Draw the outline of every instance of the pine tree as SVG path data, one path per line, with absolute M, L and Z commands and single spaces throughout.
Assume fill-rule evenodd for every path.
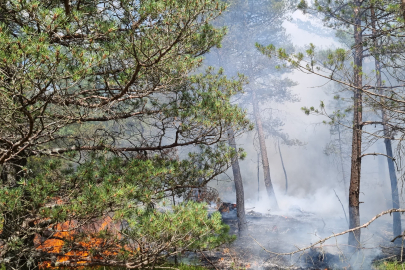
M 2 166 L 0 196 L 1 231 L 0 236 L 0 263 L 11 269 L 30 269 L 46 265 L 56 266 L 107 265 L 135 268 L 163 263 L 166 257 L 188 250 L 208 249 L 231 240 L 218 214 L 208 216 L 204 205 L 191 202 L 177 205 L 171 210 L 165 208 L 166 197 L 181 196 L 187 189 L 204 185 L 231 166 L 231 160 L 244 154 L 225 146 L 227 128 L 232 125 L 236 135 L 251 128 L 243 110 L 230 103 L 231 96 L 241 92 L 245 78 L 227 79 L 221 71 L 208 68 L 200 74 L 196 71 L 202 64 L 202 56 L 213 47 L 219 46 L 225 32 L 225 28 L 215 28 L 210 22 L 226 9 L 224 2 L 207 0 L 99 1 L 94 0 L 72 1 L 42 1 L 12 0 L 0 3 L 0 165 Z M 176 159 L 176 149 L 197 145 L 201 150 Z

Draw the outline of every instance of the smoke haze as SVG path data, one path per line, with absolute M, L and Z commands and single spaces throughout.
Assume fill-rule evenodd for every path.
M 261 158 L 259 162 L 259 184 L 258 180 L 258 145 L 256 131 L 254 130 L 237 138 L 238 147 L 244 148 L 247 153 L 247 158 L 240 162 L 245 194 L 246 208 L 262 214 L 283 215 L 293 217 L 303 212 L 314 214 L 313 224 L 309 226 L 303 226 L 299 234 L 312 235 L 307 237 L 294 236 L 297 240 L 295 244 L 302 247 L 308 245 L 321 237 L 347 230 L 348 226 L 343 209 L 348 213 L 348 202 L 347 191 L 344 186 L 342 172 L 336 157 L 325 155 L 325 147 L 332 139 L 329 125 L 321 123 L 326 117 L 312 115 L 308 116 L 303 113 L 301 107 L 319 106 L 321 100 L 325 102 L 327 108 L 330 112 L 334 110 L 328 107 L 333 101 L 333 84 L 314 75 L 308 75 L 298 71 L 294 71 L 283 75 L 297 82 L 291 91 L 299 97 L 300 101 L 296 102 L 279 104 L 275 102 L 261 105 L 262 115 L 270 115 L 279 117 L 284 121 L 283 132 L 287 133 L 291 139 L 298 139 L 304 145 L 296 146 L 280 145 L 283 158 L 288 178 L 288 191 L 285 195 L 285 178 L 277 146 L 277 138 L 269 136 L 266 140 L 272 182 L 275 187 L 276 196 L 280 207 L 280 211 L 274 211 L 270 206 L 264 184 Z M 361 206 L 361 224 L 365 223 L 380 212 L 392 208 L 389 179 L 386 158 L 370 156 L 365 158 L 362 163 L 362 177 L 360 201 L 364 202 Z M 299 10 L 292 15 L 292 20 L 282 23 L 295 47 L 304 47 L 312 42 L 316 47 L 327 48 L 336 48 L 341 46 L 330 29 L 323 27 L 320 21 L 302 14 Z M 365 247 L 370 247 L 362 253 L 369 261 L 364 264 L 360 264 L 359 268 L 368 269 L 370 260 L 380 253 L 376 248 L 381 241 L 383 237 L 392 236 L 392 217 L 386 215 L 362 232 Z M 232 172 L 230 169 L 226 175 L 220 177 L 219 181 L 209 184 L 219 190 L 222 201 L 236 203 L 235 194 L 232 179 Z M 310 22 L 319 29 L 329 34 L 329 36 L 320 36 L 313 32 L 309 32 L 299 27 L 301 22 Z M 350 172 L 350 156 L 344 156 L 344 166 L 346 181 L 349 182 Z M 383 143 L 379 141 L 367 148 L 368 152 L 383 152 Z M 338 243 L 344 246 L 347 242 L 347 235 L 325 242 L 334 244 Z M 288 246 L 287 241 L 285 249 L 291 251 L 296 250 L 293 245 Z M 270 235 L 268 239 L 262 239 L 265 243 L 273 241 Z M 344 147 L 351 148 L 347 143 Z M 318 231 L 324 226 L 323 232 Z M 403 196 L 400 202 L 403 206 Z M 380 232 L 386 230 L 384 235 Z

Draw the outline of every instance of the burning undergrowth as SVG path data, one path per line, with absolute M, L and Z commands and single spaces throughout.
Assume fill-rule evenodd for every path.
M 143 216 L 139 216 L 138 223 L 118 219 L 112 214 L 101 218 L 89 220 L 85 225 L 77 221 L 70 221 L 53 225 L 35 238 L 35 243 L 38 252 L 46 254 L 48 259 L 43 261 L 38 265 L 42 268 L 76 267 L 104 265 L 140 269 L 156 264 L 164 264 L 166 260 L 179 254 L 185 254 L 191 250 L 212 249 L 235 238 L 228 234 L 228 227 L 223 225 L 219 213 L 213 213 L 208 219 L 205 204 L 190 202 L 173 206 L 169 212 L 157 209 L 145 209 Z M 171 222 L 172 226 L 162 226 L 167 219 Z M 174 226 L 177 221 L 180 226 Z
M 49 227 L 49 230 L 44 232 L 42 236 L 36 235 L 34 242 L 37 248 L 37 250 L 49 254 L 51 259 L 40 264 L 40 268 L 47 269 L 65 265 L 74 265 L 78 266 L 87 264 L 90 262 L 106 261 L 110 256 L 115 257 L 124 247 L 128 252 L 135 251 L 130 245 L 120 246 L 120 240 L 122 236 L 119 232 L 121 226 L 108 215 L 103 218 L 95 219 L 87 225 L 82 225 L 76 221 L 69 221 Z
M 346 230 L 346 223 L 340 217 L 331 215 L 326 217 L 303 209 L 296 205 L 292 205 L 288 211 L 259 211 L 254 207 L 246 208 L 248 230 L 237 238 L 234 242 L 217 248 L 213 250 L 199 253 L 199 257 L 208 265 L 214 266 L 220 269 L 301 269 L 370 269 L 371 260 L 375 258 L 379 251 L 372 247 L 365 245 L 363 249 L 355 254 L 349 254 L 345 237 L 332 239 L 327 242 L 288 256 L 284 254 L 310 245 L 329 235 Z M 92 226 L 83 227 L 79 230 L 75 229 L 79 225 L 74 222 L 58 224 L 57 228 L 52 228 L 52 238 L 37 238 L 38 249 L 54 255 L 52 261 L 43 262 L 46 267 L 61 265 L 68 261 L 73 262 L 77 265 L 86 264 L 86 260 L 90 259 L 94 261 L 105 260 L 110 256 L 114 257 L 123 248 L 130 252 L 141 254 L 151 249 L 151 239 L 145 242 L 144 246 L 137 245 L 129 246 L 118 245 L 120 238 L 119 231 L 123 228 L 107 216 L 106 219 L 91 222 Z M 230 226 L 230 234 L 238 235 L 236 210 L 237 204 L 223 202 L 211 208 L 211 212 L 219 211 L 222 215 L 222 220 Z M 379 226 L 378 232 L 370 230 L 364 233 L 365 238 L 372 239 L 374 245 L 376 236 L 385 240 L 392 237 L 380 228 L 386 228 L 389 224 L 385 226 Z M 116 242 L 106 242 L 102 236 L 102 232 L 117 234 Z M 176 256 L 193 257 L 189 248 L 185 248 L 181 256 L 178 251 L 171 254 Z M 184 214 L 189 217 L 194 208 L 185 210 Z M 206 207 L 198 203 L 193 207 L 201 206 L 201 211 Z M 195 217 L 201 216 L 202 212 Z

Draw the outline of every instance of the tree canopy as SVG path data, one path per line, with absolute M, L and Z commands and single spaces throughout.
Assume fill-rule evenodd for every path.
M 242 92 L 243 76 L 233 79 L 226 78 L 221 69 L 201 68 L 202 56 L 212 48 L 219 46 L 226 28 L 216 28 L 210 23 L 227 8 L 222 1 L 200 0 L 123 0 L 43 1 L 13 0 L 0 2 L 0 161 L 1 169 L 0 210 L 2 230 L 0 236 L 0 263 L 11 269 L 32 269 L 41 266 L 109 265 L 136 268 L 163 263 L 166 257 L 192 249 L 206 249 L 231 240 L 218 214 L 208 216 L 204 205 L 189 202 L 177 205 L 171 210 L 164 207 L 168 199 L 189 189 L 204 185 L 229 167 L 232 159 L 244 155 L 224 145 L 229 126 L 238 134 L 251 128 L 243 110 L 229 102 L 232 95 Z M 179 148 L 190 154 L 179 156 Z M 201 149 L 195 153 L 189 152 L 197 147 Z

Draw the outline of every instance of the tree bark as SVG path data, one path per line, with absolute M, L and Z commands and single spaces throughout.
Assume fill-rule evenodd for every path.
M 354 110 L 353 115 L 353 131 L 352 146 L 351 167 L 351 171 L 349 193 L 349 224 L 350 228 L 354 228 L 360 226 L 359 196 L 360 192 L 361 160 L 362 132 L 362 92 L 358 89 L 354 89 L 354 93 L 353 106 Z M 361 13 L 360 11 L 362 2 L 358 0 L 355 0 L 354 14 L 354 37 L 355 41 L 354 64 L 354 86 L 358 88 L 362 88 L 362 73 L 363 51 L 362 39 L 361 18 Z M 359 247 L 360 245 L 361 235 L 360 228 L 349 234 L 348 244 L 352 247 Z
M 65 9 L 65 13 L 67 16 L 70 15 L 70 0 L 63 0 Z
M 279 210 L 278 205 L 275 194 L 271 179 L 270 172 L 269 162 L 268 160 L 267 151 L 263 129 L 262 122 L 260 114 L 259 105 L 256 96 L 256 91 L 252 90 L 253 107 L 257 130 L 258 132 L 259 143 L 263 166 L 264 180 L 267 192 L 271 202 L 271 207 L 275 210 Z
M 279 141 L 278 142 L 278 148 L 280 157 L 283 170 L 285 178 L 285 194 L 287 194 L 288 190 L 288 180 L 286 171 L 283 160 L 281 151 Z
M 400 208 L 399 199 L 398 189 L 398 185 L 393 158 L 392 146 L 391 139 L 391 134 L 389 128 L 386 123 L 388 122 L 388 117 L 385 109 L 382 105 L 381 111 L 382 115 L 383 130 L 384 138 L 384 142 L 386 150 L 389 173 L 390 178 L 392 201 L 392 208 L 396 209 Z M 382 85 L 381 66 L 378 55 L 375 58 L 375 66 L 377 81 L 377 88 L 380 95 L 384 95 L 384 90 L 382 89 Z M 393 212 L 393 233 L 394 237 L 402 234 L 400 212 Z M 376 26 L 376 17 L 375 12 L 372 6 L 371 10 L 373 33 L 374 37 L 377 33 Z M 376 39 L 374 39 L 374 43 L 375 49 L 379 47 Z M 401 239 L 397 237 L 395 243 L 401 243 Z M 384 105 L 384 100 L 380 97 L 380 102 Z M 405 3 L 405 0 L 402 2 Z
M 238 226 L 239 234 L 243 234 L 243 232 L 247 231 L 247 222 L 245 214 L 244 197 L 244 191 L 242 178 L 240 170 L 238 156 L 235 156 L 232 160 L 232 169 L 233 173 L 236 192 L 236 202 L 237 210 Z M 229 128 L 228 133 L 228 141 L 230 146 L 236 151 L 237 151 L 236 141 L 234 136 L 234 132 L 232 128 Z

